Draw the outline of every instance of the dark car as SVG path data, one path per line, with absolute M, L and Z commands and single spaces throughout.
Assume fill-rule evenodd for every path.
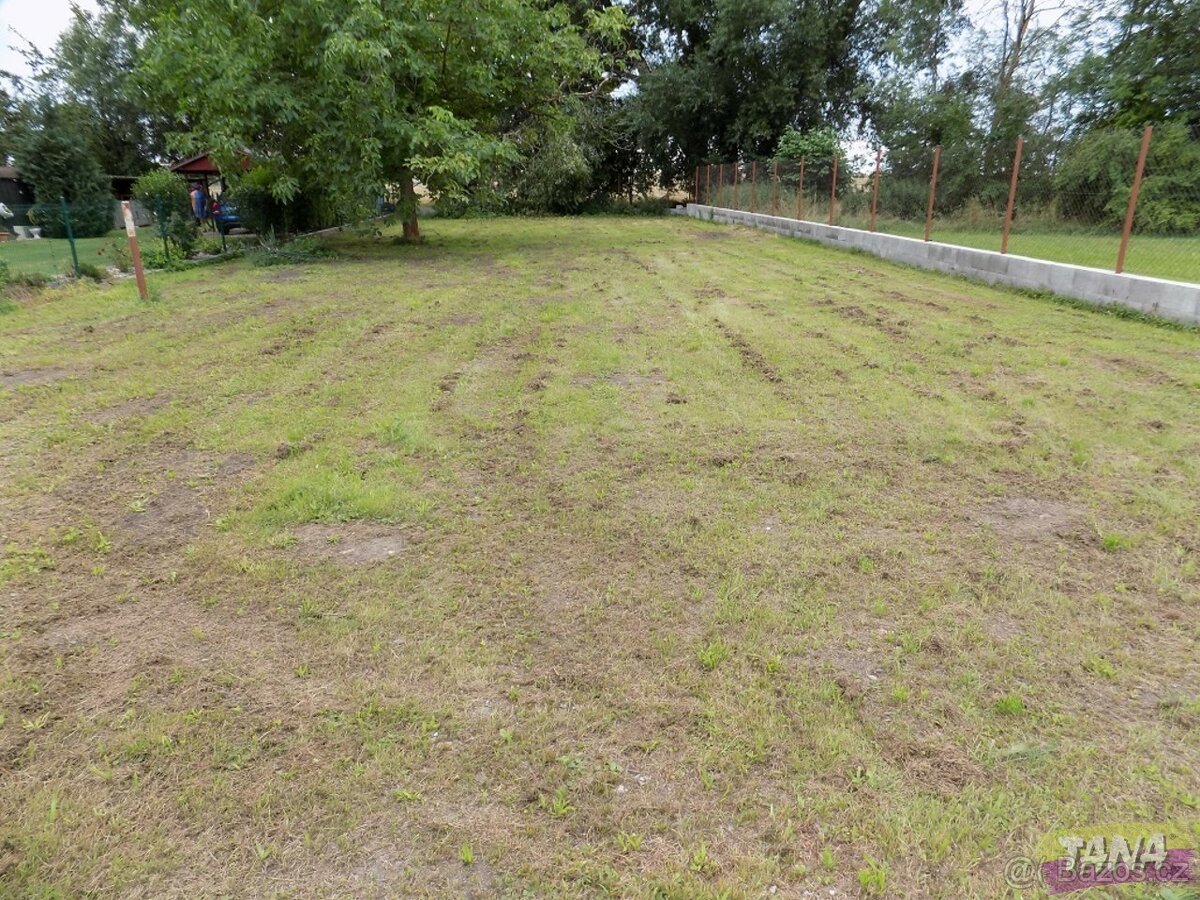
M 236 207 L 232 201 L 219 198 L 215 198 L 212 205 L 212 216 L 218 231 L 224 235 L 229 234 L 232 229 L 242 225 Z

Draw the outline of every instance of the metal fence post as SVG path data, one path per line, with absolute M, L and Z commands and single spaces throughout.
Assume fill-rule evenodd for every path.
M 169 245 L 165 219 L 163 213 L 162 199 L 156 200 L 156 217 L 158 221 L 159 227 L 164 253 L 164 263 L 166 264 L 170 258 Z
M 835 152 L 833 159 L 831 190 L 831 197 L 828 223 L 831 227 L 834 223 L 836 202 L 836 194 L 838 167 L 838 156 Z
M 700 167 L 697 165 L 695 169 L 693 197 L 695 203 L 699 205 L 700 177 Z
M 1009 193 L 1003 228 L 1001 253 L 1006 255 L 1013 216 L 1023 147 L 1023 138 L 1018 136 L 1016 143 Z
M 60 196 L 60 200 L 61 210 L 63 215 L 64 225 L 71 253 L 74 277 L 80 278 L 78 257 L 68 205 L 64 196 Z
M 869 231 L 875 232 L 876 228 L 878 199 L 880 178 L 882 151 L 882 146 L 877 148 L 876 164 L 874 173 L 872 203 L 871 207 Z
M 804 181 L 805 166 L 806 160 L 802 157 L 800 161 L 800 165 L 797 189 L 797 210 L 796 217 L 799 221 L 803 219 L 803 203 Z
M 777 218 L 778 214 L 778 159 L 773 159 L 772 176 L 771 201 L 772 216 Z
M 756 187 L 757 165 L 757 161 L 752 161 L 751 176 L 751 188 L 750 207 L 749 211 L 753 214 L 756 210 Z
M 1127 208 L 1115 271 L 1118 274 L 1123 273 L 1128 244 L 1131 234 L 1147 156 L 1152 134 L 1152 126 L 1146 126 L 1144 130 L 1133 182 Z
M 924 237 L 924 241 L 929 242 L 931 238 L 932 218 L 934 209 L 937 181 L 941 150 L 941 144 L 935 146 L 933 160 Z

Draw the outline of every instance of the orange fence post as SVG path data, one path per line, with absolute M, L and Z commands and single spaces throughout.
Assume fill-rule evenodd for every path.
M 874 175 L 873 191 L 870 218 L 869 231 L 875 232 L 876 228 L 877 211 L 880 176 L 882 152 L 881 145 L 877 150 L 876 164 Z
M 756 185 L 757 165 L 757 161 L 752 161 L 751 176 L 751 188 L 750 207 L 749 211 L 753 214 L 756 210 Z
M 773 160 L 772 177 L 771 202 L 772 216 L 774 217 L 778 216 L 778 158 Z
M 935 201 L 937 179 L 940 159 L 941 148 L 940 144 L 935 146 L 934 152 L 927 212 L 924 239 L 927 243 L 931 240 L 932 218 Z
M 123 220 L 127 234 L 131 258 L 135 273 L 136 282 L 140 298 L 144 301 L 149 299 L 149 295 L 139 248 L 136 227 L 131 208 L 130 201 L 123 201 L 121 205 Z
M 1010 188 L 1004 221 L 1001 250 L 1002 255 L 1007 253 L 1013 214 L 1023 147 L 1023 138 L 1018 135 L 1015 151 L 1010 184 Z
M 1133 182 L 1127 208 L 1115 271 L 1118 274 L 1123 273 L 1128 244 L 1134 222 L 1136 208 L 1152 133 L 1152 126 L 1146 126 L 1144 130 Z
M 836 152 L 833 158 L 831 193 L 831 201 L 828 222 L 829 225 L 833 225 L 834 221 L 836 202 L 837 172 L 838 168 L 838 160 Z
M 800 161 L 800 165 L 797 189 L 797 210 L 796 217 L 799 221 L 803 219 L 803 201 L 804 181 L 805 163 L 806 161 L 803 157 Z

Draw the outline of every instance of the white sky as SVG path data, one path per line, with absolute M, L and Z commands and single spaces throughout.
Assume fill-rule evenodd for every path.
M 25 44 L 14 30 L 44 51 L 49 50 L 70 21 L 72 0 L 0 0 L 0 70 L 8 71 L 18 75 L 27 76 L 29 71 L 22 56 L 12 46 Z M 94 11 L 97 7 L 95 0 L 76 0 L 76 5 L 88 11 Z

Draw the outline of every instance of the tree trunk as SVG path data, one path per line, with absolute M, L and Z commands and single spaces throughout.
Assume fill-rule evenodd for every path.
M 405 170 L 401 175 L 400 182 L 401 198 L 400 211 L 403 218 L 403 240 L 416 242 L 420 240 L 420 233 L 417 213 L 418 209 L 418 201 L 411 172 Z

